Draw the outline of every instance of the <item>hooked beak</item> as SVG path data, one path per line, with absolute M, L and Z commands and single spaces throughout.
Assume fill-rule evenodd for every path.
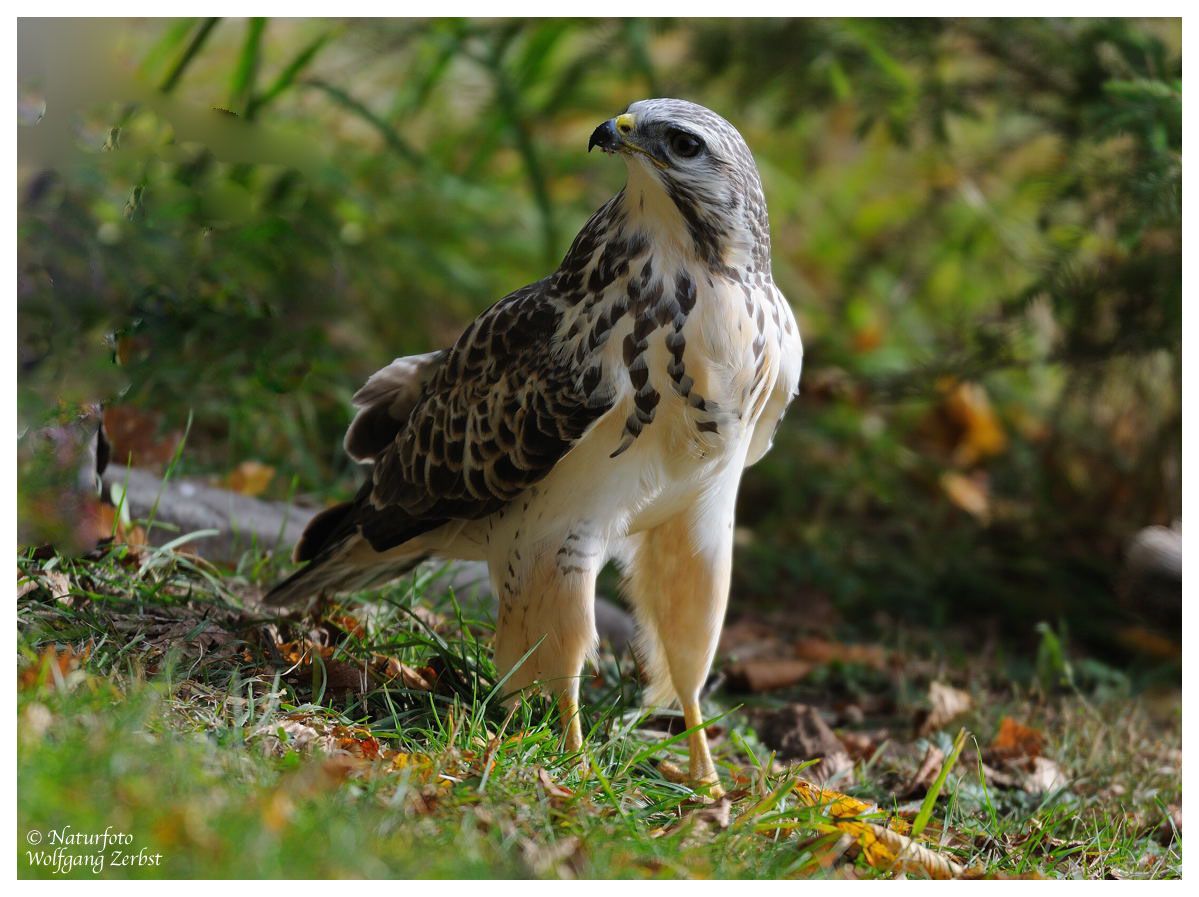
M 633 114 L 624 113 L 601 124 L 593 131 L 588 144 L 588 151 L 598 146 L 607 153 L 634 152 L 643 154 L 658 168 L 669 168 L 666 162 L 657 158 L 647 149 L 631 139 L 636 128 L 636 120 Z
M 597 146 L 606 152 L 616 152 L 623 148 L 624 144 L 617 130 L 615 120 L 609 119 L 597 127 L 592 133 L 588 143 L 588 153 Z

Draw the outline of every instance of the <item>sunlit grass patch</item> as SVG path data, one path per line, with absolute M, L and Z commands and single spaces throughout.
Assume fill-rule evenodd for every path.
M 821 792 L 804 783 L 814 768 L 777 763 L 735 697 L 719 693 L 707 708 L 724 733 L 714 752 L 729 797 L 716 803 L 663 775 L 659 760 L 685 761 L 684 740 L 639 708 L 634 669 L 607 653 L 585 683 L 585 750 L 565 754 L 552 706 L 535 696 L 509 702 L 490 659 L 488 605 L 438 591 L 428 573 L 303 621 L 271 617 L 255 611 L 253 578 L 218 573 L 187 557 L 155 554 L 145 570 L 118 547 L 92 561 L 23 560 L 18 645 L 18 861 L 22 876 L 60 877 L 54 865 L 36 865 L 25 832 L 117 832 L 130 836 L 121 851 L 161 856 L 159 864 L 73 867 L 71 877 L 779 877 L 927 877 L 948 870 L 969 876 L 1176 877 L 1181 874 L 1180 841 L 1162 828 L 1180 793 L 1177 723 L 1115 694 L 1097 703 L 1075 692 L 1052 694 L 981 686 L 963 722 L 975 733 L 946 779 L 916 846 L 906 846 L 918 805 L 895 796 L 928 744 L 949 747 L 945 728 L 909 744 L 907 731 L 893 726 L 894 751 L 880 749 Z M 981 762 L 1003 716 L 1035 725 L 1066 784 L 1038 795 L 988 780 L 996 773 Z M 849 667 L 858 687 L 886 685 Z M 834 665 L 819 688 L 841 689 Z

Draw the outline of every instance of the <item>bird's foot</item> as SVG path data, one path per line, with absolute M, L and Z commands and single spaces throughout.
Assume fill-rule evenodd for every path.
M 661 760 L 658 764 L 658 768 L 664 778 L 671 782 L 678 784 L 685 784 L 687 781 L 687 775 L 679 766 L 672 762 L 667 760 Z
M 698 776 L 685 772 L 676 764 L 668 760 L 661 760 L 658 765 L 658 769 L 667 780 L 679 784 L 686 784 L 693 788 L 700 796 L 716 800 L 724 796 L 725 792 L 720 783 L 718 775 L 713 771 L 705 775 Z
M 718 800 L 726 795 L 717 774 L 713 772 L 709 775 L 691 779 L 690 784 L 698 793 L 703 794 L 714 800 Z

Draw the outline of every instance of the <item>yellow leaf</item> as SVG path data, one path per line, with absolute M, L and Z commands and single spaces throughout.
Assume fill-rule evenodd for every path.
M 226 485 L 232 491 L 249 496 L 257 496 L 265 490 L 275 475 L 275 468 L 252 459 L 248 459 L 240 463 L 226 478 Z
M 858 817 L 879 812 L 874 806 L 838 792 L 822 789 L 803 780 L 795 783 L 795 791 L 800 800 L 809 806 L 822 807 L 831 821 L 831 825 L 816 825 L 817 830 L 829 832 L 840 831 L 853 837 L 860 846 L 863 856 L 872 867 L 890 871 L 910 871 L 932 878 L 942 879 L 958 877 L 964 871 L 961 865 L 918 843 L 890 827 L 867 821 Z
M 985 457 L 1002 453 L 1006 447 L 1006 435 L 991 405 L 986 392 L 980 384 L 965 382 L 951 384 L 947 382 L 944 386 L 948 387 L 942 406 L 945 412 L 961 431 L 954 452 L 954 461 L 961 466 L 967 466 Z

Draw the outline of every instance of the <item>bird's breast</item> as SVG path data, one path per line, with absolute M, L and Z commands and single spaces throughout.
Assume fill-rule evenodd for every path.
M 691 460 L 710 461 L 735 450 L 759 416 L 763 397 L 772 387 L 778 371 L 777 353 L 769 350 L 777 341 L 777 314 L 770 313 L 768 279 L 759 283 L 752 275 L 719 278 L 700 266 L 669 265 L 665 259 L 648 260 L 639 271 L 634 268 L 609 311 L 596 315 L 599 324 L 612 328 L 602 353 L 602 364 L 617 395 L 613 414 L 623 416 L 624 428 L 613 455 L 622 454 L 644 439 L 643 451 L 657 451 L 681 462 Z M 623 313 L 614 327 L 612 307 Z

